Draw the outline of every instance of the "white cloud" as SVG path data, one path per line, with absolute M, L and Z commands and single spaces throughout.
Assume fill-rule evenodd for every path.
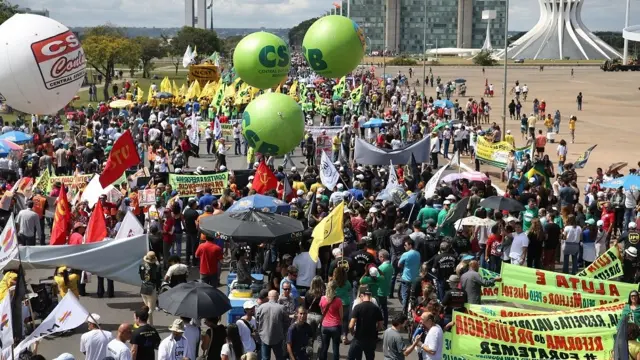
M 109 22 L 115 25 L 145 27 L 181 27 L 184 22 L 184 0 L 13 0 L 12 3 L 37 10 L 48 9 L 51 17 L 69 26 L 95 26 Z M 261 27 L 282 28 L 291 27 L 309 18 L 321 15 L 330 8 L 335 0 L 214 0 L 214 27 L 225 28 L 257 28 Z M 583 21 L 590 30 L 621 30 L 624 24 L 624 1 L 584 0 Z M 538 21 L 539 8 L 536 0 L 511 0 L 510 23 L 509 28 L 513 30 L 528 30 Z M 640 3 L 632 3 L 631 24 L 640 24 Z

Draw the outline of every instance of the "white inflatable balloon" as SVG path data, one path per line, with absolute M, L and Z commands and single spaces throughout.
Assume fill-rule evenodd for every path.
M 43 115 L 56 113 L 71 101 L 81 87 L 86 71 L 86 59 L 79 40 L 67 27 L 47 17 L 29 14 L 16 14 L 0 26 L 0 100 L 7 103 L 11 107 L 26 113 Z

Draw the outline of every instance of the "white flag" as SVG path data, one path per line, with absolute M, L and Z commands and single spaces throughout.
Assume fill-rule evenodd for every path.
M 192 61 L 193 57 L 193 53 L 191 49 L 190 44 L 187 48 L 183 57 L 183 59 L 182 63 L 184 68 L 187 68 L 190 64 Z
M 2 349 L 11 348 L 14 342 L 13 337 L 12 321 L 11 302 L 11 296 L 5 296 L 0 305 L 0 346 Z
M 19 354 L 35 342 L 45 337 L 56 333 L 68 331 L 76 328 L 86 322 L 89 314 L 85 308 L 80 303 L 73 293 L 69 291 L 56 307 L 38 327 L 14 349 L 14 354 Z
M 438 170 L 432 177 L 426 185 L 424 189 L 424 199 L 428 199 L 434 196 L 436 189 L 438 183 L 444 172 L 449 166 L 452 163 L 449 163 Z
M 114 239 L 120 239 L 129 238 L 134 236 L 143 235 L 144 231 L 143 227 L 140 223 L 136 217 L 131 211 L 127 211 L 126 215 L 120 225 L 120 227 Z
M 339 180 L 340 175 L 336 168 L 329 158 L 326 152 L 322 151 L 321 159 L 321 163 L 320 174 L 322 184 L 326 186 L 332 192 Z
M 397 174 L 393 165 L 392 161 L 390 159 L 389 175 L 387 183 L 386 189 L 396 188 L 400 186 Z
M 12 214 L 8 220 L 5 227 L 0 235 L 0 269 L 2 269 L 12 260 L 17 256 L 18 252 L 17 239 L 15 227 L 15 222 Z
M 221 124 L 219 120 L 219 117 L 215 117 L 214 126 L 214 138 L 217 139 L 221 138 L 222 136 L 222 131 Z
M 460 153 L 461 152 L 457 151 L 453 154 L 451 161 L 451 164 L 456 166 L 460 167 L 461 164 Z
M 87 185 L 82 194 L 80 201 L 87 201 L 89 208 L 91 208 L 96 204 L 102 194 L 106 195 L 114 188 L 112 184 L 107 186 L 106 188 L 103 188 L 99 181 L 99 175 L 96 174 Z

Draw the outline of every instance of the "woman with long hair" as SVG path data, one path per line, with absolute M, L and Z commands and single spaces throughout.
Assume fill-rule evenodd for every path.
M 220 355 L 222 360 L 240 360 L 241 356 L 244 355 L 244 349 L 237 325 L 235 324 L 229 324 L 227 328 L 227 341 L 222 347 Z
M 623 309 L 621 315 L 619 319 L 618 327 L 625 321 L 636 324 L 636 325 L 640 324 L 640 292 L 634 290 L 629 293 L 628 302 Z
M 531 226 L 528 231 L 527 235 L 529 240 L 529 243 L 527 255 L 527 266 L 531 268 L 542 269 L 542 252 L 543 244 L 545 240 L 545 233 L 542 226 L 539 218 L 533 218 L 531 222 Z
M 342 318 L 342 341 L 346 343 L 348 342 L 348 325 L 350 318 L 350 312 L 352 301 L 352 284 L 348 280 L 347 267 L 338 265 L 334 270 L 333 275 L 333 281 L 336 285 L 336 293 L 343 305 Z
M 309 290 L 306 293 L 304 298 L 305 308 L 308 310 L 307 321 L 311 326 L 311 327 L 314 332 L 313 338 L 315 338 L 315 333 L 318 327 L 322 312 L 320 308 L 320 301 L 324 292 L 324 282 L 321 276 L 315 276 L 312 280 Z
M 321 332 L 322 342 L 318 357 L 321 360 L 326 360 L 327 358 L 329 343 L 332 342 L 333 347 L 333 356 L 334 360 L 338 360 L 340 357 L 339 353 L 340 349 L 340 339 L 342 331 L 343 305 L 341 300 L 336 293 L 336 289 L 338 286 L 335 279 L 328 284 L 326 291 L 326 295 L 321 298 L 320 303 L 320 307 L 323 315 Z
M 563 260 L 563 273 L 568 273 L 568 267 L 569 257 L 572 256 L 572 266 L 571 275 L 576 275 L 578 268 L 578 254 L 580 249 L 580 245 L 582 237 L 582 229 L 576 223 L 576 218 L 573 214 L 568 216 L 566 225 L 563 232 L 562 246 Z
M 80 297 L 78 287 L 79 279 L 78 275 L 70 272 L 66 266 L 61 266 L 55 269 L 54 281 L 58 290 L 59 295 L 62 300 L 69 290 L 78 298 Z

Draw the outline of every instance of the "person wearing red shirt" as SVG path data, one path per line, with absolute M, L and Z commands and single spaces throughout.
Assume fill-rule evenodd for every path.
M 220 264 L 223 258 L 223 252 L 222 248 L 214 243 L 214 239 L 207 236 L 206 241 L 198 246 L 195 256 L 200 260 L 200 277 L 201 281 L 215 287 L 219 285 Z
M 163 251 L 163 261 L 169 258 L 174 241 L 175 237 L 174 230 L 175 232 L 175 218 L 172 213 L 171 209 L 165 209 L 164 214 L 164 222 L 162 225 Z
M 356 214 L 351 214 L 351 224 L 356 235 L 358 243 L 367 233 L 367 224 L 363 217 L 362 212 L 364 212 L 364 208 L 360 208 Z
M 84 234 L 86 229 L 85 225 L 79 222 L 74 223 L 73 233 L 70 235 L 68 245 L 79 245 L 83 244 Z

